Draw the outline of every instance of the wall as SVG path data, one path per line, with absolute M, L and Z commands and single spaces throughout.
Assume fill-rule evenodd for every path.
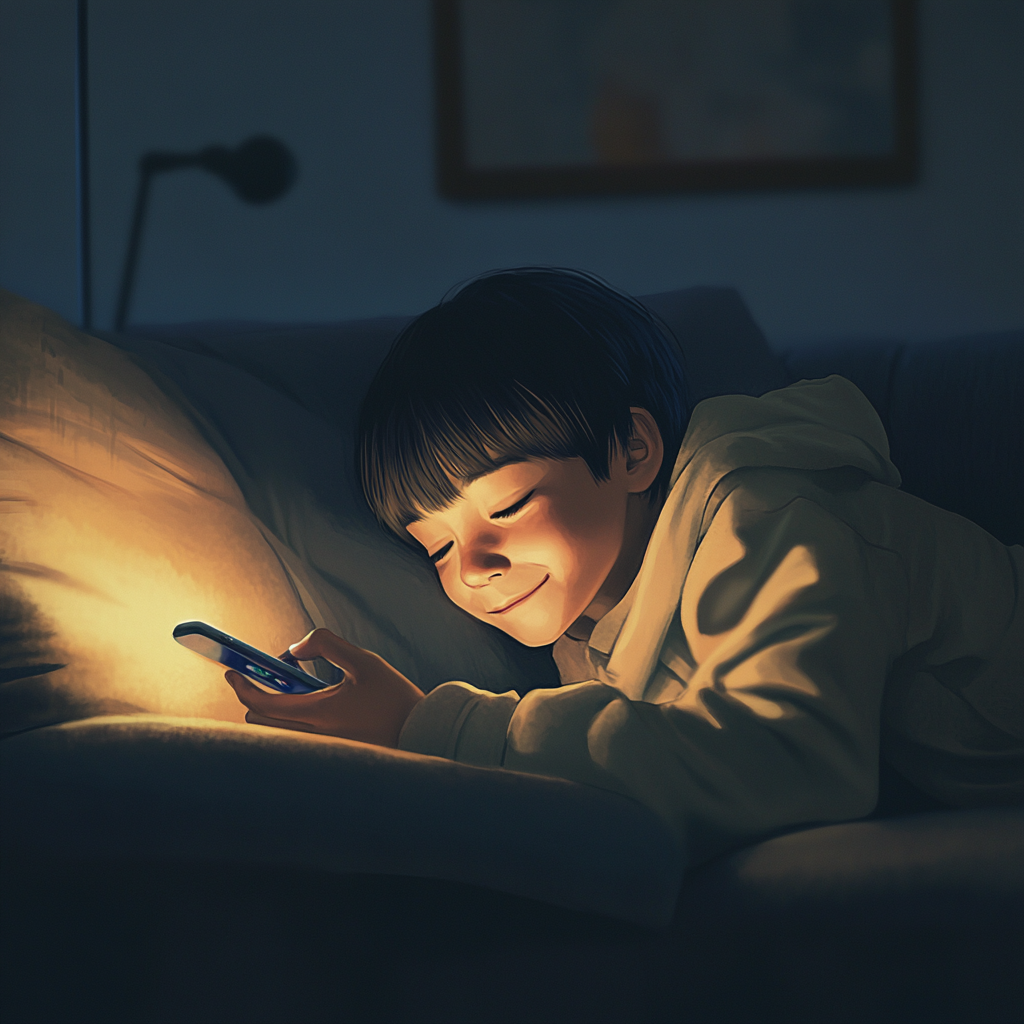
M 74 122 L 74 67 L 75 33 L 74 4 L 68 0 L 0 0 L 0 285 L 47 304 L 74 321 L 78 312 Z
M 420 310 L 455 283 L 488 268 L 534 263 L 580 266 L 638 294 L 701 282 L 738 285 L 770 337 L 919 336 L 1019 327 L 1024 321 L 1024 5 L 1017 0 L 922 0 L 920 5 L 923 171 L 919 185 L 902 188 L 463 204 L 441 200 L 434 191 L 429 5 L 420 0 L 91 0 L 95 296 L 97 326 L 110 325 L 140 153 L 150 148 L 191 149 L 213 142 L 233 144 L 256 132 L 275 133 L 295 149 L 302 167 L 299 184 L 281 203 L 261 208 L 243 205 L 216 179 L 195 170 L 165 176 L 155 185 L 132 319 L 150 323 L 212 318 L 320 320 Z M 0 282 L 75 318 L 73 115 L 74 3 L 70 0 L 0 0 Z

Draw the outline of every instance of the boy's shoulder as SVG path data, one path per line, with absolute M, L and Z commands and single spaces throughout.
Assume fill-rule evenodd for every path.
M 801 498 L 815 502 L 830 513 L 845 519 L 862 519 L 864 510 L 895 491 L 901 482 L 899 473 L 890 460 L 886 433 L 872 405 L 851 382 L 836 376 L 817 381 L 803 381 L 761 396 L 719 396 L 698 405 L 674 465 L 672 486 L 662 511 L 662 533 L 671 532 L 691 553 L 725 503 L 739 515 L 767 514 Z
M 847 379 L 834 375 L 820 380 L 799 382 L 761 396 L 725 395 L 703 401 L 694 412 L 675 463 L 671 484 L 713 488 L 728 474 L 745 469 L 764 468 L 815 471 L 855 467 L 882 483 L 898 486 L 901 478 L 889 458 L 889 443 L 879 416 L 865 396 Z
M 896 489 L 873 479 L 864 469 L 852 466 L 841 466 L 820 470 L 795 469 L 788 467 L 754 466 L 736 469 L 721 479 L 708 498 L 705 524 L 709 524 L 725 502 L 738 512 L 753 515 L 775 512 L 800 499 L 816 503 L 834 515 L 845 518 L 853 507 L 878 501 L 876 487 L 891 491 Z

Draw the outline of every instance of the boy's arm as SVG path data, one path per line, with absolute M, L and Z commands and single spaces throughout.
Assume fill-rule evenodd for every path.
M 624 793 L 644 803 L 668 822 L 689 848 L 692 862 L 759 835 L 802 822 L 853 818 L 870 812 L 876 800 L 881 695 L 892 649 L 904 626 L 884 609 L 905 607 L 905 581 L 897 557 L 869 545 L 844 523 L 812 501 L 800 497 L 775 510 L 744 509 L 739 495 L 724 502 L 695 555 L 682 591 L 681 624 L 695 665 L 680 696 L 664 704 L 630 700 L 610 682 L 588 682 L 552 690 L 535 690 L 518 702 L 513 695 L 492 696 L 461 684 L 445 684 L 415 707 L 400 738 L 404 748 L 539 774 L 559 776 Z

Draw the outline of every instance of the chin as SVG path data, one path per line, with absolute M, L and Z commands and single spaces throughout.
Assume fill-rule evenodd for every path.
M 532 632 L 527 635 L 521 635 L 510 630 L 506 630 L 507 633 L 525 646 L 530 647 L 540 647 L 552 644 L 561 636 L 561 632 L 557 632 L 549 635 L 538 635 Z
M 544 621 L 538 622 L 504 623 L 498 624 L 498 628 L 525 646 L 530 647 L 540 647 L 552 644 L 563 634 L 568 625 L 562 625 L 559 619 L 553 626 L 552 621 L 549 617 Z

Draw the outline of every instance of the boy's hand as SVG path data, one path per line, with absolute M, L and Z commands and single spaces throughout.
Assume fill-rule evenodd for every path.
M 322 657 L 345 671 L 345 681 L 330 688 L 306 694 L 267 693 L 236 671 L 227 671 L 226 678 L 241 702 L 250 709 L 244 718 L 250 723 L 326 734 L 389 747 L 397 747 L 400 733 L 411 710 L 424 696 L 422 691 L 378 655 L 353 645 L 320 627 L 289 649 L 296 658 L 304 661 Z

